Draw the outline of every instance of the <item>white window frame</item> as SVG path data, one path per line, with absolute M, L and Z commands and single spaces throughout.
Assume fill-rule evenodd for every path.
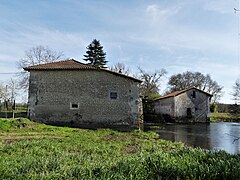
M 79 109 L 79 103 L 74 103 L 70 102 L 70 108 L 71 110 L 75 110 Z M 73 105 L 77 105 L 77 107 L 73 107 Z

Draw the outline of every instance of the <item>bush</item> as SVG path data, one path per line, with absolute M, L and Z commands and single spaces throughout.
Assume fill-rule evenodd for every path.
M 218 112 L 218 105 L 216 103 L 212 103 L 211 105 L 210 103 L 210 112 L 215 113 L 213 112 Z

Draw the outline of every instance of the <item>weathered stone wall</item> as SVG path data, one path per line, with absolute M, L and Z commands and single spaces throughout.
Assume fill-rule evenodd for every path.
M 161 99 L 154 102 L 154 109 L 156 114 L 167 115 L 169 115 L 174 121 L 179 122 L 205 122 L 209 121 L 210 117 L 209 104 L 210 97 L 206 94 L 202 92 L 195 89 L 191 89 L 191 90 L 185 92 L 179 95 L 174 97 L 170 97 L 165 99 Z M 195 98 L 193 95 L 193 91 L 195 91 Z M 189 111 L 188 113 L 186 112 Z
M 158 100 L 154 102 L 154 107 L 156 115 L 157 114 L 165 114 L 169 115 L 173 117 L 174 115 L 174 98 L 172 97 L 168 97 L 170 98 L 162 99 Z
M 63 70 L 61 71 L 31 71 L 30 76 L 29 103 L 29 111 L 30 119 L 46 123 L 55 124 L 64 124 L 68 123 L 72 125 L 90 124 L 101 124 L 107 126 L 111 124 L 132 124 L 136 123 L 140 115 L 139 113 L 138 86 L 137 88 L 138 82 L 133 80 L 104 71 L 92 70 L 84 70 L 78 71 Z M 110 92 L 117 93 L 117 99 L 110 99 Z
M 210 117 L 209 106 L 209 96 L 208 96 L 204 93 L 201 92 L 194 89 L 192 89 L 175 97 L 175 115 L 174 115 L 178 121 L 189 122 L 204 122 L 208 121 Z M 188 108 L 191 115 L 187 114 L 187 110 Z M 195 91 L 195 98 L 193 95 L 193 91 Z

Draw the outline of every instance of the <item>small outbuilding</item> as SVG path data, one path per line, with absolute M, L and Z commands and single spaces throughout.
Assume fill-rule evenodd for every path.
M 209 105 L 212 95 L 208 93 L 194 87 L 191 87 L 186 89 L 179 91 L 174 92 L 154 100 L 153 105 L 155 114 L 161 115 L 165 115 L 165 117 L 169 117 L 169 120 L 176 122 L 209 122 L 210 118 L 210 109 Z
M 48 124 L 59 125 L 67 125 L 81 127 L 108 127 L 122 125 L 133 126 L 137 125 L 142 115 L 142 103 L 139 94 L 138 86 L 141 82 L 140 80 L 123 74 L 100 68 L 90 65 L 81 63 L 73 59 L 63 61 L 37 65 L 24 68 L 25 70 L 30 72 L 29 87 L 28 110 L 29 118 L 34 121 L 41 122 Z

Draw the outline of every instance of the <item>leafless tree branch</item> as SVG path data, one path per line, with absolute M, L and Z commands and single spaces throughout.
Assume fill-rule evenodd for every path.
M 29 75 L 30 74 L 22 69 L 25 67 L 32 66 L 34 65 L 47 63 L 56 61 L 63 57 L 64 56 L 62 52 L 59 52 L 51 50 L 48 46 L 44 46 L 41 45 L 34 47 L 26 51 L 25 52 L 25 57 L 24 57 L 17 62 L 17 68 L 19 69 L 19 73 L 17 73 L 19 85 L 20 88 L 25 90 L 26 92 L 28 88 Z

